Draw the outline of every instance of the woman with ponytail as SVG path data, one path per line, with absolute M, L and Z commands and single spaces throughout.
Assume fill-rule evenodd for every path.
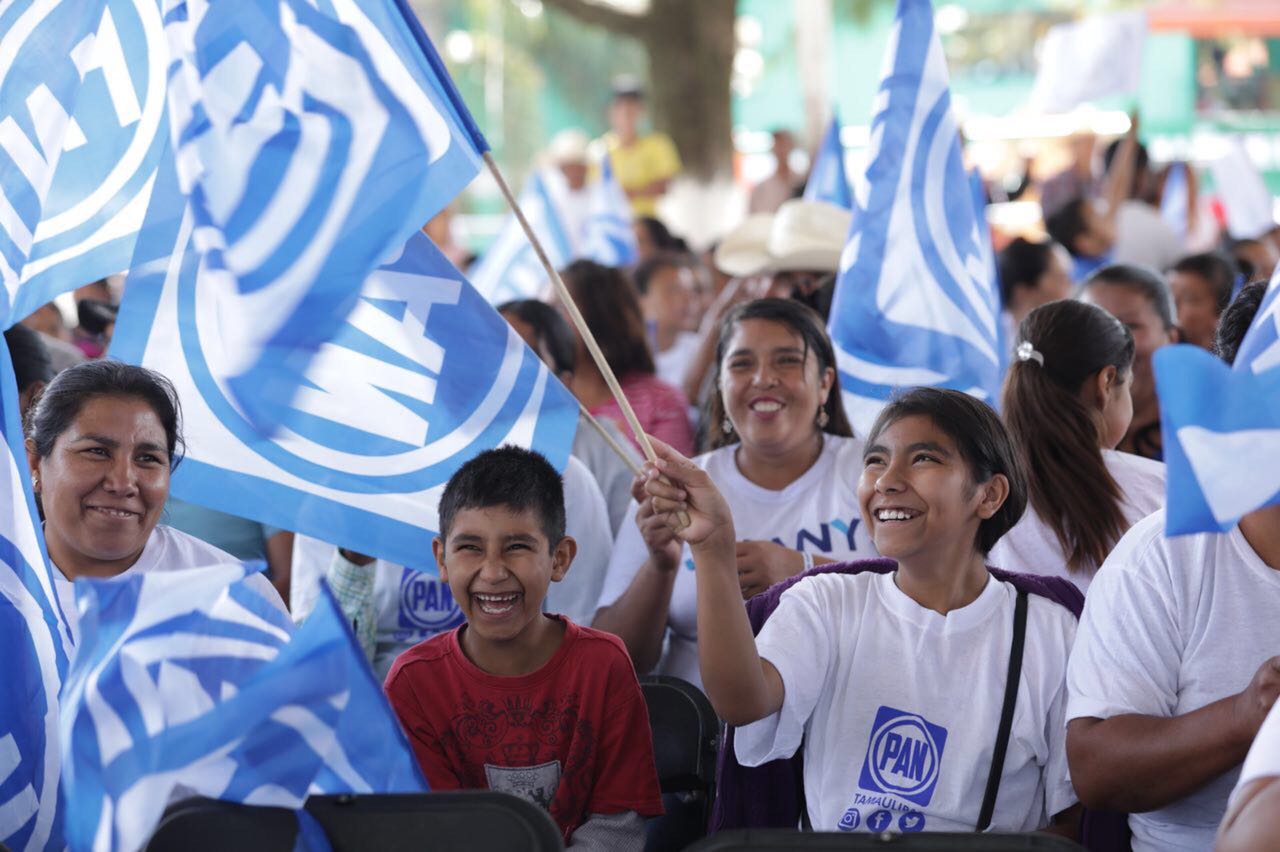
M 1164 505 L 1164 464 L 1113 450 L 1129 426 L 1133 411 L 1130 393 L 1135 342 L 1128 328 L 1099 306 L 1066 299 L 1035 308 L 1021 323 L 1015 355 L 1003 392 L 1003 416 L 1031 479 L 1029 507 L 1022 519 L 991 551 L 990 563 L 1008 570 L 1064 576 L 1086 591 L 1095 571 L 1125 531 L 1137 521 Z

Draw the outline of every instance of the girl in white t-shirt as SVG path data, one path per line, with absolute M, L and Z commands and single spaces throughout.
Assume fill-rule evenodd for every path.
M 688 524 L 675 533 L 692 547 L 698 587 L 699 657 L 706 693 L 724 721 L 736 726 L 736 759 L 747 767 L 793 756 L 803 743 L 804 793 L 810 824 L 817 830 L 871 831 L 972 830 L 978 825 L 1005 694 L 1018 593 L 1012 584 L 996 578 L 986 569 L 986 553 L 1024 511 L 1026 480 L 1007 434 L 995 413 L 982 402 L 956 391 L 920 388 L 888 404 L 867 439 L 858 492 L 863 517 L 880 552 L 898 563 L 890 573 L 826 573 L 804 578 L 782 593 L 777 607 L 755 639 L 739 596 L 733 518 L 726 502 L 704 470 L 663 446 L 645 484 L 659 518 L 677 528 L 679 512 L 687 513 Z M 1010 734 L 989 827 L 996 831 L 1052 830 L 1073 836 L 1079 812 L 1065 768 L 1065 670 L 1075 630 L 1075 615 L 1058 603 L 1033 594 L 1027 600 L 1025 641 Z
M 991 550 L 992 564 L 1008 570 L 1063 576 L 1086 591 L 1094 573 L 1126 530 L 1138 520 L 1164 506 L 1165 474 L 1163 463 L 1113 450 L 1129 427 L 1133 409 L 1130 395 L 1135 343 L 1129 329 L 1100 307 L 1073 300 L 1052 302 L 1032 310 L 1021 323 L 1015 355 L 1004 388 L 1002 413 L 1027 469 L 1030 487 L 1029 508 L 1019 523 Z
M 78 624 L 71 583 L 78 577 L 105 578 L 131 571 L 173 570 L 239 562 L 235 558 L 180 531 L 157 524 L 169 493 L 170 473 L 180 458 L 179 403 L 171 382 L 151 370 L 111 360 L 84 362 L 63 371 L 51 381 L 27 416 L 26 447 L 33 488 L 43 520 L 48 556 L 57 570 L 54 580 L 59 601 L 74 636 Z M 279 594 L 259 573 L 249 581 L 269 602 L 284 610 Z
M 747 598 L 815 563 L 876 555 L 859 515 L 854 474 L 861 464 L 862 443 L 853 437 L 842 406 L 833 351 L 819 315 L 792 299 L 761 299 L 731 309 L 721 326 L 715 369 L 716 393 L 707 407 L 714 450 L 694 459 L 724 494 L 741 540 L 735 546 L 740 598 Z M 622 637 L 640 673 L 652 670 L 700 683 L 697 659 L 696 587 L 691 554 L 656 515 L 639 479 L 632 491 L 637 498 L 619 530 L 593 626 Z

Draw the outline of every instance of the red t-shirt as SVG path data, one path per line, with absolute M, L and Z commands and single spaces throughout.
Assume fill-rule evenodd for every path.
M 400 655 L 388 674 L 385 688 L 432 789 L 490 789 L 513 793 L 548 809 L 566 839 L 591 815 L 635 811 L 646 817 L 663 813 L 646 705 L 623 642 L 613 635 L 577 625 L 557 615 L 565 623 L 565 633 L 560 647 L 545 665 L 532 674 L 507 678 L 486 673 L 465 657 L 458 638 L 464 626 L 429 639 Z

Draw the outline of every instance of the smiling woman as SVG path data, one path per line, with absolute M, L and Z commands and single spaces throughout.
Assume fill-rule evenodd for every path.
M 157 524 L 169 493 L 170 474 L 181 458 L 180 410 L 175 388 L 162 376 L 147 369 L 105 359 L 77 365 L 56 376 L 27 413 L 26 445 L 33 487 L 42 516 L 48 555 L 58 570 L 54 577 L 60 603 L 75 632 L 77 624 L 72 582 L 79 577 L 105 578 L 131 571 L 171 570 L 237 562 L 236 558 L 183 533 Z M 284 610 L 278 594 L 266 579 L 258 574 L 252 581 L 265 598 Z
M 708 403 L 714 450 L 693 459 L 723 491 L 742 539 L 736 546 L 740 597 L 748 598 L 816 563 L 876 555 L 859 515 L 854 473 L 861 465 L 862 443 L 853 436 L 842 406 L 833 350 L 819 315 L 794 299 L 763 299 L 738 305 L 725 316 L 720 329 L 713 377 L 718 391 Z M 690 554 L 655 515 L 638 482 L 632 493 L 639 498 L 622 522 L 593 626 L 621 636 L 641 673 L 654 669 L 698 684 L 700 680 L 697 657 L 696 587 Z

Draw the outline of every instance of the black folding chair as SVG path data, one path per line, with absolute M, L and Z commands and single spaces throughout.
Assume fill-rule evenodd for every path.
M 705 835 L 714 798 L 716 758 L 720 732 L 720 722 L 706 696 L 695 686 L 678 678 L 667 676 L 648 676 L 641 679 L 641 687 L 646 701 L 652 733 L 658 775 L 668 814 L 651 821 L 646 848 L 650 852 L 682 849 Z
M 796 830 L 756 829 L 719 832 L 689 847 L 687 852 L 810 852 L 816 850 L 847 850 L 851 852 L 874 852 L 881 850 L 908 852 L 1083 852 L 1083 847 L 1065 838 L 1036 832 L 1011 834 L 926 832 L 912 834 L 894 833 L 871 834 L 867 833 L 809 832 Z
M 475 850 L 531 850 L 535 852 L 556 852 L 563 849 L 560 831 L 545 811 L 526 800 L 504 793 L 483 791 L 354 796 L 312 796 L 305 807 L 323 829 L 334 852 L 471 852 Z M 292 852 L 297 833 L 297 817 L 289 809 L 240 805 L 208 799 L 190 799 L 169 807 L 145 849 L 151 852 Z

